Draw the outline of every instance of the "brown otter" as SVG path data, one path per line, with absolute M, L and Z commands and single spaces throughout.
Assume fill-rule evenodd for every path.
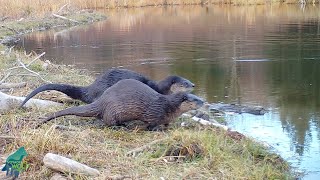
M 168 125 L 173 120 L 184 112 L 191 110 L 200 108 L 204 103 L 202 99 L 192 94 L 185 92 L 180 92 L 167 95 L 160 94 L 145 84 L 139 81 L 131 79 L 126 79 L 120 81 L 106 90 L 97 100 L 90 104 L 69 108 L 59 111 L 44 119 L 40 125 L 60 116 L 71 115 L 86 117 L 96 117 L 102 119 L 107 126 L 121 125 L 128 121 L 139 120 L 145 123 L 147 128 L 150 129 L 161 124 Z
M 110 69 L 103 74 L 103 75 L 98 77 L 91 85 L 83 87 L 79 86 L 75 86 L 66 84 L 46 84 L 39 87 L 33 91 L 28 95 L 20 106 L 21 107 L 31 98 L 37 94 L 43 91 L 50 90 L 55 90 L 63 93 L 74 99 L 80 100 L 86 103 L 91 103 L 99 97 L 105 90 L 113 85 L 119 81 L 125 79 L 134 79 L 142 82 L 161 94 L 169 94 L 174 92 L 187 91 L 191 91 L 194 86 L 195 85 L 188 80 L 179 76 L 169 76 L 163 80 L 158 83 L 154 81 L 149 79 L 141 74 L 130 70 L 124 69 L 120 69 L 114 68 L 116 69 Z

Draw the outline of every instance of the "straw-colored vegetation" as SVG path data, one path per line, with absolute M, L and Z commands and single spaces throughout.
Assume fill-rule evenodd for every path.
M 0 0 L 0 16 L 17 16 L 15 17 L 24 16 L 30 16 L 45 15 L 51 12 L 55 12 L 61 7 L 66 4 L 80 9 L 105 8 L 132 7 L 154 6 L 169 5 L 184 5 L 207 4 L 222 4 L 245 5 L 263 4 L 286 3 L 300 3 L 304 1 L 298 0 L 48 0 L 44 1 L 34 0 Z M 310 3 L 319 3 L 319 0 L 306 0 L 303 2 Z
M 46 153 L 51 152 L 66 156 L 100 170 L 105 178 L 114 175 L 127 176 L 134 179 L 157 179 L 161 177 L 168 179 L 290 179 L 289 166 L 277 155 L 269 153 L 259 145 L 247 139 L 240 140 L 232 138 L 225 132 L 214 128 L 206 127 L 195 124 L 188 128 L 179 127 L 177 122 L 166 132 L 149 132 L 132 130 L 114 129 L 102 126 L 98 121 L 91 118 L 79 118 L 72 116 L 60 118 L 38 129 L 34 129 L 33 125 L 42 117 L 57 110 L 57 108 L 43 110 L 37 109 L 30 109 L 26 110 L 16 109 L 0 114 L 0 135 L 12 136 L 13 139 L 0 139 L 0 155 L 7 155 L 23 145 L 29 154 L 25 160 L 30 165 L 29 169 L 21 174 L 21 179 L 47 179 L 52 175 L 52 171 L 43 166 L 42 159 Z M 29 67 L 48 81 L 83 85 L 88 84 L 94 79 L 88 72 L 75 69 L 69 66 L 51 64 L 42 60 L 38 60 Z M 10 52 L 2 47 L 0 58 L 0 80 L 8 73 L 7 69 L 17 65 L 17 57 L 27 64 L 33 60 L 34 56 L 27 57 L 23 53 L 15 52 Z M 8 93 L 21 96 L 25 95 L 44 82 L 40 78 L 22 75 L 29 72 L 18 69 L 15 73 L 21 75 L 10 76 L 5 82 L 28 82 L 27 88 L 13 89 Z M 135 157 L 126 156 L 126 153 L 134 148 L 142 146 L 157 139 L 165 139 Z M 61 130 L 54 128 L 53 124 L 61 124 L 76 127 L 78 131 Z M 55 97 L 59 99 L 60 94 L 56 92 L 45 92 L 38 94 L 37 98 Z M 64 175 L 77 179 L 89 179 L 87 177 L 71 174 Z

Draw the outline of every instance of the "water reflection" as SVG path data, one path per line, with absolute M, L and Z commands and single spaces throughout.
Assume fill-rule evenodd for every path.
M 22 45 L 28 50 L 46 51 L 46 57 L 58 62 L 73 64 L 99 72 L 110 67 L 122 66 L 142 72 L 155 79 L 161 79 L 170 74 L 178 74 L 191 80 L 197 84 L 195 92 L 211 102 L 239 103 L 249 105 L 259 105 L 269 108 L 270 112 L 263 116 L 256 116 L 245 114 L 228 116 L 228 123 L 235 129 L 272 144 L 281 154 L 298 168 L 313 172 L 307 178 L 315 178 L 320 176 L 318 160 L 320 156 L 320 96 L 320 51 L 319 24 L 320 16 L 318 7 L 308 6 L 302 10 L 299 6 L 287 6 L 266 6 L 232 7 L 210 6 L 206 7 L 196 6 L 186 6 L 159 8 L 130 9 L 109 11 L 104 12 L 110 17 L 107 21 L 97 23 L 90 26 L 78 27 L 67 30 L 58 30 L 31 34 L 24 37 Z

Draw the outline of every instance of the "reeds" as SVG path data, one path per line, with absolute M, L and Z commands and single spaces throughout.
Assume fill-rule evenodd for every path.
M 87 9 L 108 8 L 135 7 L 152 6 L 173 5 L 180 5 L 203 4 L 219 4 L 250 5 L 256 4 L 277 3 L 301 3 L 301 0 L 283 0 L 285 1 L 277 0 L 214 0 L 48 0 L 44 1 L 38 0 L 0 0 L 0 16 L 11 16 L 15 17 L 30 16 L 41 16 L 47 13 L 58 11 L 64 4 L 69 4 L 69 7 L 74 7 L 78 9 Z M 319 3 L 319 0 L 305 0 L 306 3 Z

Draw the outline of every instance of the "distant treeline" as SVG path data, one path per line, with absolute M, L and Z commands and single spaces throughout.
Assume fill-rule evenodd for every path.
M 185 5 L 218 4 L 245 5 L 258 5 L 279 3 L 291 4 L 296 3 L 319 3 L 320 0 L 48 0 L 44 1 L 40 0 L 0 0 L 0 18 L 6 16 L 18 16 L 39 15 L 43 15 L 49 12 L 53 12 L 57 11 L 62 7 L 67 4 L 70 10 L 70 7 L 81 9 L 102 8 L 117 8 L 138 7 L 151 6 L 174 5 Z

